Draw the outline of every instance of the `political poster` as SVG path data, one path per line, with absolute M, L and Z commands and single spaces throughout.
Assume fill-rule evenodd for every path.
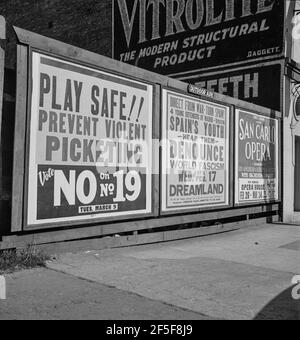
M 278 201 L 279 197 L 279 183 L 278 179 L 279 159 L 279 141 L 278 120 L 263 116 L 242 110 L 236 110 L 236 137 L 235 146 L 236 150 L 235 179 L 236 186 L 235 199 L 236 204 L 242 204 Z
M 93 68 L 38 53 L 32 51 L 32 82 L 30 116 L 29 151 L 27 190 L 27 226 L 45 225 L 51 223 L 64 223 L 68 221 L 91 221 L 114 217 L 120 217 L 151 213 L 152 209 L 152 124 L 153 86 Z
M 170 212 L 184 210 L 198 210 L 202 208 L 228 206 L 229 202 L 229 107 L 212 102 L 201 100 L 195 97 L 164 89 L 162 97 L 163 108 L 162 121 L 162 197 L 162 212 Z
M 285 1 L 281 0 L 127 0 L 113 0 L 113 58 L 142 68 L 173 77 L 177 77 L 199 72 L 216 70 L 218 68 L 241 65 L 256 61 L 270 59 L 284 54 L 284 35 Z

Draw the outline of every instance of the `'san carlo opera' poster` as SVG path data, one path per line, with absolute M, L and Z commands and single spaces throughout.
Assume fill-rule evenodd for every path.
M 163 90 L 162 143 L 162 212 L 169 212 L 183 210 L 198 210 L 202 208 L 225 206 L 229 204 L 229 108 L 225 106 L 192 97 L 168 90 Z
M 33 52 L 32 59 L 32 88 L 30 122 L 30 149 L 29 156 L 27 225 L 34 225 L 120 216 L 151 213 L 152 130 L 153 86 L 145 83 L 135 81 L 37 53 Z
M 236 110 L 236 140 L 235 144 L 236 150 L 236 167 L 235 171 L 236 175 L 236 191 L 235 200 L 237 204 L 261 202 L 268 202 L 277 201 L 279 197 L 278 166 L 279 162 L 278 135 L 278 121 L 274 119 L 255 114 L 241 110 Z

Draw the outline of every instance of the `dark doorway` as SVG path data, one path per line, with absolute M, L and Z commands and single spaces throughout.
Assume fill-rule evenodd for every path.
M 294 177 L 295 175 L 294 190 L 294 210 L 298 212 L 300 212 L 300 138 L 299 136 L 295 136 L 295 172 Z

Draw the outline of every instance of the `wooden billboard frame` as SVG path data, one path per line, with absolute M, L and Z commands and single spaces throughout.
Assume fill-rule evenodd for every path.
M 153 122 L 153 138 L 160 140 L 160 123 L 161 89 L 166 88 L 187 93 L 188 84 L 108 58 L 25 30 L 14 27 L 19 43 L 17 48 L 18 54 L 16 118 L 15 127 L 14 165 L 12 212 L 12 223 L 11 232 L 18 233 L 24 231 L 24 202 L 28 202 L 25 196 L 25 167 L 26 161 L 25 138 L 29 131 L 26 122 L 28 112 L 24 112 L 28 98 L 30 79 L 28 81 L 29 67 L 29 56 L 32 49 L 39 52 L 61 58 L 87 66 L 97 68 L 102 71 L 114 73 L 135 80 L 153 84 L 155 98 L 153 108 L 154 113 Z M 97 220 L 90 220 L 77 222 L 72 222 L 43 226 L 42 231 L 54 238 L 55 229 L 59 234 L 78 235 L 85 236 L 89 235 L 100 236 L 118 233 L 158 228 L 185 223 L 192 223 L 214 219 L 231 218 L 236 216 L 261 214 L 269 212 L 279 212 L 280 204 L 269 203 L 248 205 L 242 209 L 233 205 L 234 199 L 233 195 L 234 191 L 234 162 L 233 157 L 229 162 L 231 171 L 230 178 L 230 198 L 231 206 L 224 208 L 217 207 L 209 209 L 184 212 L 180 211 L 180 215 L 173 213 L 169 216 L 160 215 L 160 178 L 157 174 L 159 167 L 159 157 L 153 157 L 153 211 L 150 215 L 120 217 Z M 265 116 L 282 119 L 282 113 L 219 94 L 215 92 L 214 101 L 230 107 L 232 120 L 235 107 L 240 107 L 245 110 L 254 110 Z M 233 146 L 234 136 L 231 136 L 230 150 Z M 73 230 L 61 232 L 57 228 L 64 229 L 68 228 Z M 200 96 L 194 96 L 207 101 L 208 97 Z M 25 231 L 37 231 L 34 229 Z M 158 148 L 154 151 L 159 153 Z
M 34 33 L 15 28 L 15 31 L 22 45 L 17 45 L 17 66 L 18 70 L 17 81 L 16 117 L 15 128 L 14 159 L 12 207 L 12 224 L 11 231 L 16 232 L 48 229 L 105 223 L 113 221 L 122 221 L 145 218 L 157 217 L 159 212 L 156 195 L 158 195 L 158 177 L 155 172 L 158 165 L 153 162 L 155 159 L 154 155 L 158 153 L 158 145 L 153 142 L 152 153 L 153 159 L 152 166 L 151 212 L 144 214 L 137 213 L 126 216 L 102 217 L 77 221 L 73 221 L 59 222 L 43 224 L 27 225 L 28 183 L 28 169 L 29 157 L 27 150 L 29 150 L 30 118 L 30 104 L 31 100 L 30 96 L 32 84 L 31 74 L 32 68 L 32 64 L 31 60 L 32 52 L 36 52 L 96 69 L 100 71 L 108 73 L 152 86 L 153 91 L 152 108 L 153 113 L 152 126 L 152 140 L 158 139 L 159 122 L 154 117 L 158 117 L 159 103 L 159 98 L 160 92 L 157 84 L 153 82 L 151 77 L 145 79 L 143 70 L 134 73 L 130 72 L 125 72 L 125 68 L 119 69 L 125 65 L 112 65 L 110 59 L 94 54 L 91 59 L 85 56 L 93 53 L 74 47 L 75 51 L 69 49 L 69 45 L 50 39 L 44 37 Z M 27 35 L 28 41 L 21 39 L 22 33 Z M 82 52 L 82 58 L 77 58 L 77 52 Z M 98 56 L 96 61 L 94 56 Z

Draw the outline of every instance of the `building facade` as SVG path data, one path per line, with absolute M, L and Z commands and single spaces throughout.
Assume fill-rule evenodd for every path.
M 300 175 L 299 162 L 300 151 L 299 146 L 300 127 L 298 122 L 299 118 L 297 116 L 299 112 L 297 99 L 299 95 L 297 89 L 300 81 L 299 72 L 300 51 L 299 28 L 299 14 L 300 6 L 299 1 L 287 3 L 286 13 L 287 13 L 286 63 L 285 68 L 283 90 L 283 98 L 284 104 L 283 108 L 284 124 L 284 148 L 283 167 L 284 179 L 283 184 L 284 188 L 283 207 L 283 220 L 288 223 L 293 223 L 300 224 L 299 192 L 300 188 L 299 175 Z
M 136 1 L 114 0 L 113 21 L 118 24 L 114 32 L 113 56 L 119 60 L 157 71 L 161 73 L 201 87 L 237 98 L 281 112 L 283 117 L 283 221 L 289 223 L 300 223 L 300 141 L 300 126 L 296 117 L 298 92 L 300 52 L 299 1 L 267 1 L 261 0 L 229 1 L 162 1 L 155 4 L 151 1 Z
M 0 4 L 0 14 L 6 18 L 9 27 L 16 26 L 98 54 L 104 55 L 143 69 L 173 78 L 177 87 L 184 86 L 176 84 L 176 80 L 207 89 L 208 93 L 216 92 L 219 99 L 227 96 L 234 97 L 238 106 L 239 100 L 247 102 L 244 107 L 250 108 L 265 107 L 264 113 L 269 115 L 268 125 L 275 118 L 283 118 L 281 126 L 276 127 L 278 141 L 283 141 L 279 156 L 283 171 L 277 174 L 281 182 L 282 202 L 281 210 L 283 221 L 290 223 L 300 223 L 300 155 L 300 128 L 297 115 L 297 85 L 300 81 L 299 56 L 300 45 L 298 35 L 297 8 L 299 1 L 266 0 L 113 0 L 90 0 L 86 1 L 54 0 L 28 1 L 9 0 L 4 4 Z M 16 60 L 14 51 L 16 43 L 14 34 L 8 31 L 8 38 L 5 44 L 6 54 L 6 78 L 10 81 L 5 82 L 2 133 L 2 188 L 1 195 L 2 202 L 11 202 L 14 139 L 12 133 L 15 123 L 11 114 L 16 96 L 16 85 L 11 81 L 15 76 Z M 233 195 L 227 203 L 236 209 L 239 205 L 238 199 L 233 203 Z M 172 81 L 165 78 L 158 78 L 160 83 L 168 84 Z M 9 210 L 9 206 L 3 205 L 2 211 Z M 237 109 L 238 114 L 241 118 L 245 114 Z M 274 135 L 268 142 L 275 144 Z

